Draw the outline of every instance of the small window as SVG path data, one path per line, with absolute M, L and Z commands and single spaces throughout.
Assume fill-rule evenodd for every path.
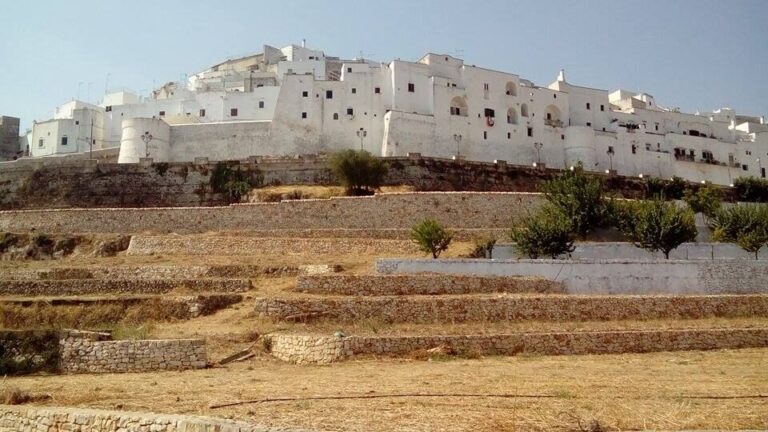
M 333 99 L 333 91 L 331 90 L 326 90 L 326 99 Z
M 65 134 L 61 139 L 61 145 L 64 146 L 68 144 L 68 138 Z
M 308 91 L 304 91 L 303 90 L 302 95 L 303 98 L 307 98 L 308 96 Z
M 658 131 L 659 129 L 659 125 L 657 122 L 655 125 L 655 130 Z
M 600 111 L 604 111 L 605 109 L 604 105 L 601 104 L 600 107 Z
M 333 116 L 333 120 L 339 120 L 339 115 L 338 113 L 334 113 Z
M 636 154 L 637 150 L 637 146 L 633 144 L 631 147 L 631 150 L 632 154 Z
M 352 94 L 356 94 L 356 88 L 352 88 L 351 91 Z
M 238 109 L 236 108 L 232 108 L 230 111 L 230 116 L 233 117 L 237 117 L 238 115 Z
M 527 133 L 528 137 L 533 137 L 533 128 L 529 127 L 527 129 Z
M 483 134 L 484 139 L 487 140 L 488 138 L 488 136 L 487 131 L 484 131 Z
M 485 108 L 484 110 L 484 114 L 486 118 L 495 118 L 495 110 L 489 108 Z
M 111 112 L 112 110 L 112 106 L 106 106 L 105 108 L 105 112 Z
M 199 117 L 205 117 L 206 115 L 206 110 L 204 109 L 200 109 L 199 112 Z
M 39 147 L 44 147 L 44 139 L 39 139 L 38 146 Z
M 258 106 L 261 110 L 262 109 L 265 107 L 265 102 L 263 101 L 259 101 Z
M 589 110 L 591 109 L 591 105 L 590 103 L 586 103 L 586 109 Z
M 745 164 L 743 165 L 742 166 L 743 171 L 748 171 L 749 169 L 748 165 Z
M 614 148 L 613 146 L 609 146 L 608 149 L 608 153 L 610 154 L 614 154 Z
M 347 70 L 348 73 L 352 73 L 352 68 L 350 67 L 348 67 Z
M 561 140 L 565 140 L 565 138 L 564 134 L 561 134 Z
M 166 112 L 164 111 L 159 111 L 159 116 L 162 117 L 166 115 Z
M 511 139 L 511 132 L 508 132 L 507 135 L 507 139 Z
M 381 88 L 379 87 L 375 87 L 374 92 L 376 94 L 380 94 L 381 92 Z
M 302 112 L 301 117 L 303 119 L 307 119 L 308 115 L 307 112 Z
M 353 108 L 347 108 L 347 115 L 349 116 L 353 116 L 354 114 L 354 112 Z
M 591 127 L 592 125 L 592 123 L 591 122 L 587 122 L 586 125 L 586 126 Z
M 77 121 L 75 121 L 75 125 L 79 125 L 80 124 L 79 120 Z
M 486 83 L 484 85 L 484 91 L 489 91 L 489 85 L 490 84 Z
M 408 83 L 408 92 L 414 93 L 415 91 L 415 84 L 413 83 Z
M 557 94 L 553 94 L 553 98 L 556 99 L 557 98 Z

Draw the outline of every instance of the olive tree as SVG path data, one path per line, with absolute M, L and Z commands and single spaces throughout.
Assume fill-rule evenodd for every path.
M 694 214 L 691 209 L 679 207 L 675 202 L 665 202 L 660 198 L 647 201 L 616 204 L 616 226 L 637 246 L 653 252 L 660 251 L 664 254 L 665 258 L 669 259 L 669 253 L 683 243 L 695 240 L 697 233 Z
M 431 253 L 433 258 L 436 259 L 448 248 L 452 240 L 452 234 L 442 227 L 440 223 L 433 219 L 426 219 L 412 228 L 411 233 L 411 240 L 416 243 L 421 251 L 427 253 Z
M 603 184 L 601 180 L 593 176 L 587 176 L 584 172 L 582 166 L 577 166 L 572 171 L 568 171 L 554 179 L 543 183 L 541 189 L 547 201 L 563 215 L 570 223 L 571 228 L 576 235 L 583 239 L 591 232 L 597 228 L 605 225 L 608 220 L 608 214 L 606 202 L 603 197 Z
M 713 237 L 716 241 L 736 243 L 747 252 L 754 253 L 757 260 L 759 250 L 768 244 L 768 204 L 747 204 L 745 205 L 734 205 L 718 211 L 710 221 L 710 226 L 713 231 Z
M 556 207 L 548 205 L 536 213 L 528 216 L 512 229 L 510 233 L 511 240 L 515 242 L 515 249 L 519 255 L 526 256 L 532 259 L 543 257 L 558 258 L 559 256 L 572 253 L 574 249 L 574 238 L 571 220 L 561 211 Z
M 374 191 L 380 187 L 388 171 L 387 165 L 367 151 L 358 151 L 349 149 L 337 153 L 331 156 L 330 161 L 330 167 L 332 172 L 341 182 L 345 187 L 348 195 L 371 195 Z

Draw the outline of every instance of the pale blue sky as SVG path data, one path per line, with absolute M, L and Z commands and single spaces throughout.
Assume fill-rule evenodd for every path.
M 23 126 L 30 126 L 32 119 L 51 118 L 54 107 L 76 96 L 80 81 L 80 96 L 95 101 L 104 94 L 106 74 L 111 74 L 109 87 L 125 87 L 146 93 L 154 83 L 160 84 L 202 69 L 222 59 L 259 51 L 263 44 L 281 46 L 307 39 L 309 47 L 323 49 L 329 56 L 354 57 L 361 51 L 369 58 L 386 61 L 398 58 L 416 61 L 424 52 L 460 53 L 468 63 L 518 74 L 543 86 L 554 80 L 560 68 L 566 68 L 569 82 L 598 88 L 640 90 L 653 94 L 659 104 L 691 111 L 729 106 L 744 114 L 768 115 L 768 1 L 763 0 L 527 1 L 394 0 L 375 2 L 340 0 L 225 1 L 103 0 L 48 1 L 38 0 L 0 0 L 0 114 L 22 117 Z

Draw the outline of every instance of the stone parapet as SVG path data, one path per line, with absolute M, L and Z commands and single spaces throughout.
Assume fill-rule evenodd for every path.
M 557 333 L 529 333 L 486 335 L 452 336 L 330 337 L 326 336 L 270 334 L 272 354 L 280 360 L 301 364 L 323 364 L 340 361 L 356 356 L 401 356 L 414 352 L 438 347 L 447 348 L 456 354 L 501 355 L 561 355 L 614 354 L 724 349 L 759 348 L 768 347 L 768 328 L 751 329 L 713 329 L 585 332 Z
M 501 321 L 525 321 L 532 320 L 556 322 L 667 319 L 700 319 L 714 317 L 730 318 L 743 317 L 768 317 L 768 295 L 714 296 L 602 296 L 518 295 L 499 294 L 495 295 L 451 296 L 326 297 L 257 298 L 254 311 L 262 317 L 280 321 L 309 321 L 317 319 L 328 319 L 340 322 L 351 322 L 367 319 L 377 320 L 388 323 L 443 323 Z
M 415 275 L 332 275 L 300 276 L 297 281 L 297 291 L 314 294 L 337 295 L 384 296 L 399 295 L 431 295 L 454 294 L 490 293 L 565 293 L 564 287 L 561 283 L 534 277 L 521 278 L 517 277 L 487 277 L 467 275 L 443 275 L 417 274 Z

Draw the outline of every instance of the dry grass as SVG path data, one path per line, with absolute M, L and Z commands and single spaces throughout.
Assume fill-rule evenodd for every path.
M 297 185 L 269 186 L 253 189 L 250 195 L 250 202 L 272 201 L 282 196 L 288 196 L 289 200 L 291 195 L 301 196 L 304 199 L 326 199 L 345 195 L 345 189 L 340 186 Z M 376 193 L 387 193 L 410 192 L 416 191 L 413 186 L 403 185 L 397 186 L 384 186 Z
M 112 409 L 198 414 L 236 418 L 274 426 L 294 426 L 327 430 L 361 431 L 438 430 L 454 431 L 463 430 L 491 431 L 504 430 L 578 430 L 578 421 L 585 425 L 594 419 L 604 426 L 617 429 L 762 429 L 768 427 L 768 398 L 726 399 L 701 399 L 713 396 L 735 397 L 767 394 L 768 376 L 765 372 L 768 350 L 753 350 L 566 357 L 518 357 L 440 362 L 386 361 L 357 361 L 327 366 L 296 366 L 259 358 L 247 363 L 236 363 L 223 368 L 198 371 L 121 375 L 26 377 L 11 380 L 19 388 L 51 393 L 53 399 L 45 404 Z M 392 393 L 507 393 L 554 396 L 550 398 L 467 398 L 457 397 L 354 400 L 296 401 L 246 405 L 214 410 L 207 408 L 214 403 L 261 398 L 385 394 Z

